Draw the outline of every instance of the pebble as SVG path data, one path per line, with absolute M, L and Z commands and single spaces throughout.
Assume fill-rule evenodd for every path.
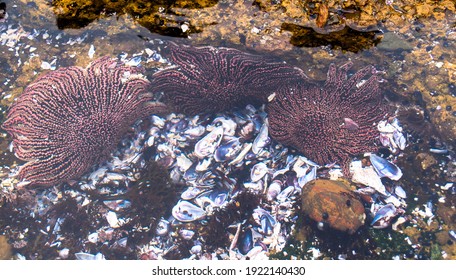
M 91 59 L 93 58 L 95 53 L 95 49 L 94 45 L 91 45 L 89 50 L 88 53 L 89 58 Z
M 189 30 L 189 26 L 188 25 L 184 23 L 184 24 L 181 25 L 181 29 L 183 33 L 184 31 L 184 33 L 188 31 Z

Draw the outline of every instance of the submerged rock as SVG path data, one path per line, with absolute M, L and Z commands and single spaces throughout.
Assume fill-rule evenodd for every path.
M 344 182 L 322 179 L 318 179 L 308 183 L 303 187 L 302 194 L 302 211 L 312 219 L 319 223 L 321 222 L 326 224 L 331 228 L 353 234 L 358 228 L 364 224 L 365 216 L 364 207 L 355 194 L 350 189 L 348 184 Z
M 12 258 L 12 248 L 10 244 L 8 244 L 7 239 L 7 237 L 3 235 L 0 235 L 0 260 L 8 260 Z

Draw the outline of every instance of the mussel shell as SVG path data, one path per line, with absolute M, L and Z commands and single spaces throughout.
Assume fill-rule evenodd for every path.
M 288 187 L 282 190 L 276 197 L 277 201 L 282 202 L 286 201 L 294 192 L 295 191 L 295 187 L 293 186 L 288 186 Z
M 218 162 L 224 162 L 232 159 L 235 158 L 235 157 L 242 146 L 238 138 L 233 138 L 225 143 L 220 145 L 216 150 L 214 154 L 214 159 Z
M 172 210 L 172 214 L 174 218 L 182 222 L 189 222 L 198 220 L 202 219 L 206 216 L 206 212 L 204 210 L 197 206 L 187 201 L 179 201 L 173 208 Z
M 252 149 L 253 153 L 258 154 L 265 147 L 270 143 L 270 139 L 268 135 L 268 125 L 265 123 L 264 122 L 257 136 L 253 142 Z
M 396 207 L 392 204 L 387 204 L 381 208 L 376 212 L 371 224 L 372 227 L 379 229 L 387 227 L 390 223 L 393 217 L 395 217 L 397 213 L 397 211 Z
M 195 231 L 186 229 L 184 228 L 183 228 L 179 230 L 179 236 L 185 240 L 191 240 L 195 234 Z
M 208 189 L 206 188 L 202 188 L 190 186 L 181 194 L 181 198 L 184 200 L 189 200 L 193 199 Z
M 257 182 L 263 178 L 268 172 L 268 168 L 265 163 L 261 162 L 259 162 L 252 167 L 251 171 L 250 178 L 252 182 Z
M 206 130 L 204 126 L 199 125 L 197 126 L 196 126 L 186 130 L 184 133 L 185 134 L 195 138 L 198 137 L 202 136 L 205 132 Z
M 199 175 L 196 171 L 196 167 L 198 164 L 198 162 L 194 162 L 185 172 L 183 176 L 184 180 L 185 180 L 188 182 L 196 181 L 198 179 Z
M 110 209 L 116 211 L 124 210 L 130 207 L 131 206 L 131 202 L 127 200 L 106 200 L 102 202 Z
M 157 235 L 161 236 L 165 235 L 169 232 L 170 226 L 170 225 L 169 221 L 162 219 L 158 222 L 158 223 L 156 227 L 156 231 L 155 231 Z
M 220 126 L 222 127 L 224 132 L 222 133 L 226 136 L 234 136 L 237 127 L 237 123 L 232 120 L 225 117 L 218 117 L 213 120 L 212 125 L 213 126 L 218 127 L 216 126 Z
M 75 256 L 77 260 L 95 260 L 95 255 L 87 253 L 81 252 L 77 252 L 79 253 L 75 253 Z
M 229 195 L 228 191 L 219 189 L 213 189 L 208 191 L 201 194 L 194 199 L 194 202 L 200 207 L 204 209 L 209 205 L 217 207 L 220 207 L 226 203 L 229 196 Z
M 313 166 L 311 168 L 310 166 L 310 171 L 306 174 L 304 176 L 298 177 L 298 183 L 301 188 L 307 183 L 311 181 L 316 179 L 317 175 L 317 167 Z
M 381 157 L 374 154 L 370 154 L 370 160 L 373 167 L 380 177 L 387 177 L 392 180 L 399 180 L 402 176 L 402 172 L 399 167 L 385 159 Z
M 449 230 L 449 233 L 448 231 L 450 238 L 454 241 L 456 241 L 456 232 L 453 230 Z
M 263 209 L 259 208 L 258 208 L 253 211 L 259 216 L 260 225 L 259 232 L 265 235 L 271 235 L 276 224 L 276 221 L 272 215 L 268 212 Z
M 228 192 L 219 190 L 214 190 L 212 191 L 211 191 L 208 197 L 210 198 L 214 205 L 219 207 L 223 205 L 228 200 L 229 194 Z
M 217 127 L 199 141 L 196 143 L 195 148 L 195 155 L 199 158 L 201 159 L 213 154 L 220 143 L 223 137 L 223 133 L 224 133 L 223 127 L 219 126 L 221 127 Z
M 83 252 L 74 253 L 77 260 L 101 260 L 105 259 L 104 255 L 100 253 L 97 253 L 96 255 Z
M 273 201 L 281 191 L 282 185 L 282 183 L 278 180 L 274 180 L 269 186 L 267 190 L 267 197 L 268 201 Z
M 400 186 L 395 186 L 394 191 L 397 196 L 404 199 L 407 198 L 407 195 L 404 189 Z
M 393 139 L 395 143 L 398 147 L 400 150 L 404 150 L 406 146 L 406 140 L 402 132 L 396 131 L 393 134 Z
M 240 236 L 238 246 L 239 252 L 244 255 L 246 255 L 253 247 L 253 243 L 254 245 L 252 231 L 250 228 L 248 228 L 240 234 Z

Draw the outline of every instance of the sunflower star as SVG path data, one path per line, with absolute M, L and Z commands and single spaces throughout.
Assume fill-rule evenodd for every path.
M 363 68 L 347 79 L 347 71 L 353 64 L 350 62 L 337 69 L 335 65 L 331 63 L 327 76 L 327 80 L 323 86 L 309 83 L 299 83 L 284 87 L 278 91 L 276 96 L 268 106 L 270 129 L 271 136 L 281 143 L 293 147 L 310 159 L 321 165 L 335 163 L 341 164 L 345 176 L 349 176 L 349 166 L 352 156 L 365 152 L 372 152 L 376 150 L 376 141 L 379 135 L 375 124 L 385 117 L 386 107 L 379 89 L 379 77 L 374 67 L 370 66 Z M 367 80 L 363 79 L 370 74 Z
M 99 163 L 109 155 L 126 131 L 136 120 L 153 113 L 162 113 L 166 111 L 166 105 L 153 101 L 153 96 L 149 91 L 150 83 L 141 73 L 139 68 L 126 66 L 108 57 L 102 57 L 89 64 L 86 69 L 79 67 L 69 67 L 50 72 L 38 78 L 24 90 L 10 110 L 2 127 L 12 135 L 14 149 L 17 157 L 28 162 L 19 169 L 18 178 L 31 185 L 48 186 L 74 179 L 80 176 L 95 164 Z
M 261 56 L 245 53 L 235 49 L 227 48 L 179 46 L 170 42 L 168 48 L 170 53 L 169 58 L 176 66 L 159 71 L 154 74 L 154 90 L 164 92 L 163 102 L 169 105 L 175 110 L 188 114 L 209 113 L 218 113 L 236 106 L 243 106 L 250 103 L 263 103 L 267 101 L 267 97 L 279 87 L 284 84 L 297 82 L 307 78 L 301 69 Z

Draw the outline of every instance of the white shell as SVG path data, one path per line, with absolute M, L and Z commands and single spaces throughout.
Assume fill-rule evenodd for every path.
M 176 157 L 176 161 L 177 165 L 178 166 L 180 171 L 184 173 L 185 172 L 190 168 L 192 164 L 193 164 L 191 160 L 186 157 L 183 153 Z
M 206 131 L 205 127 L 199 125 L 192 128 L 188 129 L 183 133 L 185 134 L 194 137 L 198 137 L 202 136 L 205 132 Z
M 157 235 L 162 236 L 168 233 L 170 228 L 169 223 L 167 220 L 161 219 L 157 225 L 156 227 L 156 231 L 155 231 Z
M 179 235 L 185 240 L 191 240 L 193 237 L 195 233 L 193 230 L 183 229 L 182 228 L 179 232 Z
M 372 166 L 364 167 L 363 169 L 361 161 L 353 161 L 350 166 L 350 170 L 352 174 L 352 181 L 355 183 L 359 183 L 372 188 L 381 194 L 386 195 L 386 189 L 382 183 L 380 178 L 377 173 Z
M 182 222 L 189 222 L 201 219 L 205 217 L 206 216 L 206 212 L 204 210 L 197 206 L 187 201 L 180 201 L 173 207 L 172 212 L 172 214 L 174 218 Z
M 153 125 L 159 128 L 163 128 L 165 124 L 165 120 L 164 119 L 159 117 L 155 115 L 152 115 L 151 118 Z
M 405 199 L 407 196 L 405 190 L 400 186 L 396 186 L 394 190 L 395 194 L 399 197 Z
M 96 258 L 96 256 L 92 254 L 81 252 L 77 253 L 75 253 L 75 255 L 76 259 L 81 260 L 95 260 Z
M 59 257 L 63 259 L 67 259 L 69 255 L 70 250 L 67 248 L 65 248 L 59 251 Z
M 122 174 L 110 172 L 109 172 L 107 173 L 106 174 L 106 178 L 111 181 L 124 181 L 126 180 L 126 176 Z
M 267 192 L 267 200 L 269 201 L 273 201 L 281 191 L 281 185 L 278 181 L 274 180 L 269 186 Z
M 293 186 L 288 186 L 288 187 L 281 191 L 276 197 L 277 201 L 281 202 L 285 202 L 287 199 L 289 197 L 294 193 L 295 189 L 295 187 Z
M 106 167 L 102 167 L 93 172 L 89 175 L 89 180 L 93 181 L 97 181 L 103 177 L 104 177 L 107 171 L 107 169 Z
M 120 226 L 119 221 L 115 212 L 111 211 L 109 211 L 106 216 L 106 218 L 109 224 L 112 228 L 118 228 Z
M 89 234 L 88 239 L 89 242 L 93 243 L 97 243 L 98 241 L 98 233 L 96 232 Z
M 190 186 L 181 194 L 181 198 L 184 200 L 190 200 L 196 197 L 200 194 L 207 190 L 206 188 L 202 188 Z
M 260 130 L 257 136 L 253 142 L 252 149 L 253 153 L 257 154 L 263 150 L 263 149 L 267 144 L 269 140 L 268 133 L 268 126 L 266 122 L 265 122 L 260 129 Z
M 207 131 L 213 130 L 216 124 L 220 123 L 222 128 L 223 128 L 223 134 L 226 136 L 234 136 L 237 126 L 236 122 L 235 122 L 231 119 L 229 119 L 225 117 L 217 117 L 212 121 L 212 125 L 210 127 L 209 125 Z
M 243 147 L 242 147 L 240 152 L 239 153 L 236 157 L 236 158 L 232 160 L 229 164 L 230 165 L 236 165 L 242 162 L 242 161 L 247 154 L 250 150 L 252 146 L 252 143 L 244 143 Z
M 252 167 L 250 176 L 252 182 L 257 182 L 263 178 L 268 172 L 268 168 L 265 163 L 261 162 L 256 164 Z

